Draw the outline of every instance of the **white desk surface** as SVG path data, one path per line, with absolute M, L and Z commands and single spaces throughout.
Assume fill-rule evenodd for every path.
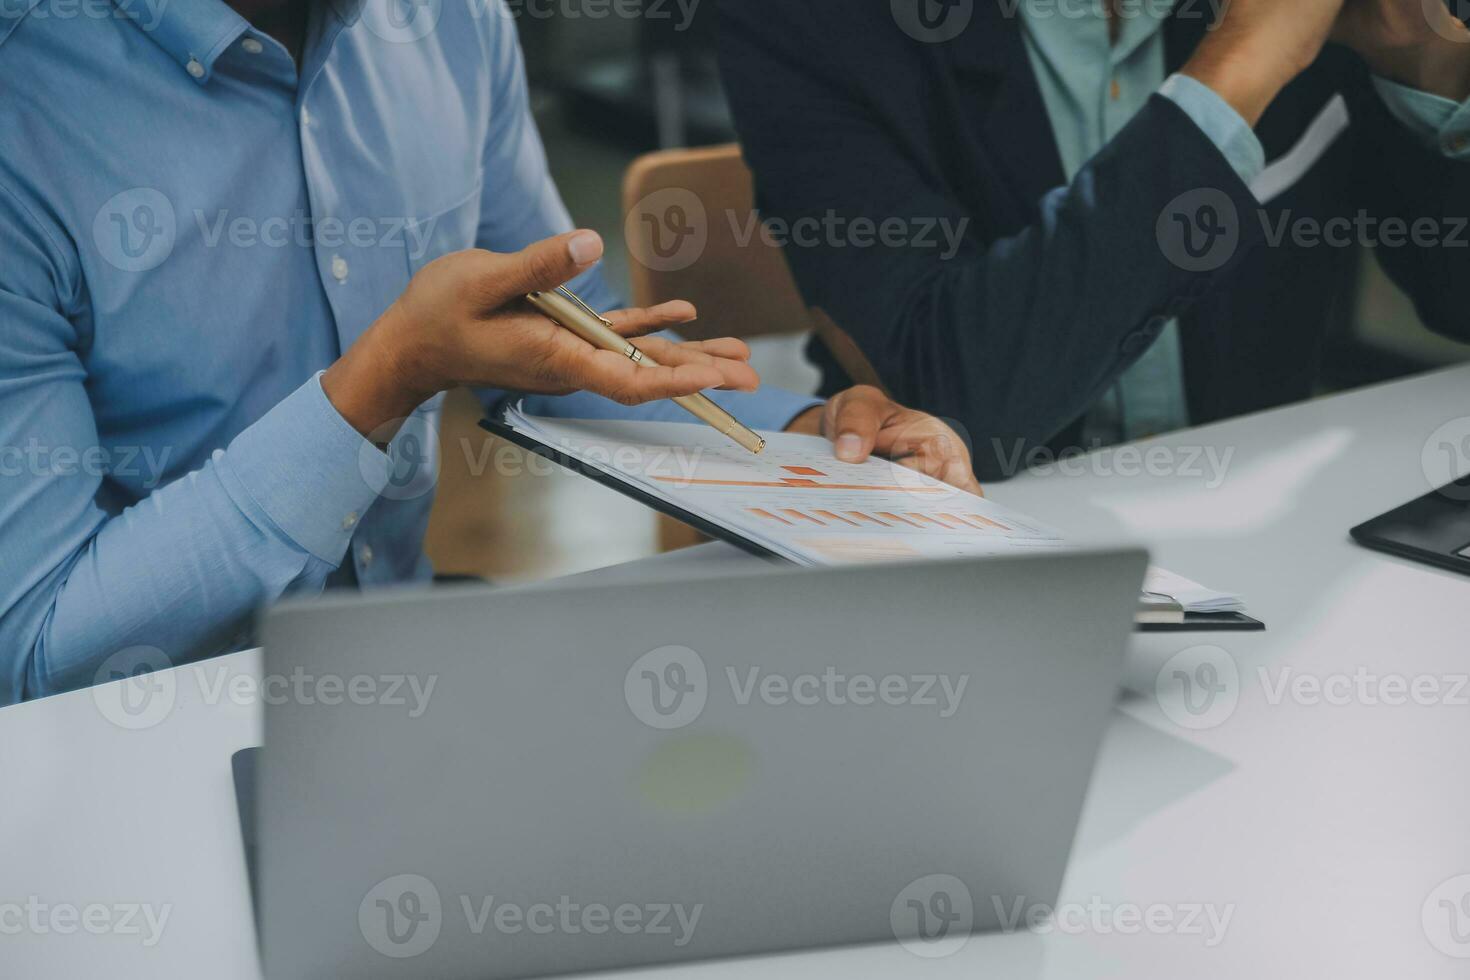
M 855 978 L 1214 977 L 1452 978 L 1469 974 L 1470 941 L 1470 897 L 1457 923 L 1441 900 L 1460 901 L 1469 888 L 1470 847 L 1470 691 L 1453 687 L 1470 669 L 1470 581 L 1358 548 L 1347 540 L 1348 527 L 1431 489 L 1422 460 L 1427 439 L 1441 426 L 1470 414 L 1470 365 L 1163 438 L 1184 475 L 1049 474 L 995 486 L 993 496 L 1067 530 L 1146 540 L 1160 563 L 1211 585 L 1242 591 L 1271 630 L 1258 634 L 1136 636 L 1129 658 L 1128 687 L 1107 734 L 1060 902 L 1069 907 L 1108 906 L 1121 912 L 1047 933 L 978 936 L 948 959 L 927 960 L 886 944 L 660 969 L 664 980 L 719 980 L 757 970 L 764 976 Z M 229 765 L 231 752 L 259 741 L 258 708 L 217 693 L 219 682 L 256 677 L 260 657 L 252 651 L 173 671 L 178 697 L 166 721 L 143 731 L 122 730 L 103 716 L 91 691 L 0 709 L 0 976 L 255 979 L 259 973 Z M 1235 712 L 1214 727 L 1195 731 L 1176 725 L 1154 696 L 1155 678 L 1171 655 L 1200 643 L 1223 647 L 1239 667 Z M 47 907 L 134 904 L 170 910 L 161 940 L 145 948 L 143 935 L 15 927 L 4 903 Z M 1440 684 L 1439 704 L 1394 706 L 1354 696 L 1345 705 L 1271 696 L 1282 677 L 1352 678 L 1357 671 Z M 1223 940 L 1211 947 L 1197 934 L 1124 933 L 1126 909 L 1165 905 L 1181 916 L 1193 902 L 1231 915 Z M 1194 446 L 1232 453 L 1223 484 L 1187 474 Z M 1095 457 L 1098 471 L 1120 459 L 1107 451 Z

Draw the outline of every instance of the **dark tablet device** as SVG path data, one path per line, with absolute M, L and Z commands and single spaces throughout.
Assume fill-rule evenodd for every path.
M 1353 539 L 1364 546 L 1464 574 L 1470 574 L 1470 474 L 1433 492 L 1356 527 L 1350 532 Z

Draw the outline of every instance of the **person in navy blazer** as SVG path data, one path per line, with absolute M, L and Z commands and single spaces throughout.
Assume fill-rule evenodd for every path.
M 1275 186 L 1262 204 L 1219 146 L 1177 102 L 1156 93 L 1068 182 L 1026 45 L 1016 0 L 726 0 L 721 6 L 721 63 L 763 217 L 793 227 L 880 227 L 896 217 L 918 230 L 926 220 L 965 232 L 952 251 L 892 238 L 855 244 L 831 233 L 788 243 L 785 251 L 805 297 L 852 336 L 896 399 L 958 422 L 969 432 L 982 479 L 1005 478 L 1035 450 L 1079 446 L 1087 413 L 1172 321 L 1178 322 L 1189 423 L 1199 424 L 1308 397 L 1314 388 L 1324 333 L 1349 316 L 1357 243 L 1369 243 L 1430 328 L 1470 339 L 1470 169 L 1465 106 L 1431 144 L 1391 114 L 1373 76 L 1391 78 L 1458 102 L 1470 94 L 1470 34 L 1459 21 L 1417 0 L 1232 0 L 1218 23 L 1200 14 L 1210 0 L 1179 0 L 1163 27 L 1166 71 L 1184 73 L 1212 89 L 1254 129 Z M 830 353 L 814 340 L 811 353 L 834 391 L 846 380 Z M 965 21 L 956 31 L 943 28 L 947 16 Z M 1330 139 L 1345 107 L 1347 128 Z

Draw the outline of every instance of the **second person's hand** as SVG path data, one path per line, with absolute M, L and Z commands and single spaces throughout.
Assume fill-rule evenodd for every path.
M 897 404 L 880 389 L 866 385 L 859 385 L 840 392 L 823 405 L 807 410 L 791 422 L 786 431 L 825 436 L 832 441 L 834 455 L 843 462 L 860 463 L 875 454 L 964 490 L 983 497 L 983 491 L 974 474 L 970 451 L 963 440 L 953 428 L 935 416 Z
M 1332 38 L 1360 53 L 1373 73 L 1392 81 L 1460 103 L 1470 94 L 1470 30 L 1438 0 L 1346 0 Z

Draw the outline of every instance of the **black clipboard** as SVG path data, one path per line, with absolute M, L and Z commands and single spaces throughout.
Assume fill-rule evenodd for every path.
M 659 512 L 692 527 L 711 538 L 726 542 L 746 552 L 775 564 L 802 567 L 790 559 L 745 538 L 731 529 L 715 524 L 553 448 L 515 429 L 503 417 L 513 399 L 504 399 L 495 405 L 491 415 L 480 422 L 482 428 L 527 451 L 542 457 Z M 1135 632 L 1192 632 L 1261 631 L 1267 629 L 1264 623 L 1242 613 L 1218 613 L 1202 614 L 1186 613 L 1183 623 L 1135 623 Z

